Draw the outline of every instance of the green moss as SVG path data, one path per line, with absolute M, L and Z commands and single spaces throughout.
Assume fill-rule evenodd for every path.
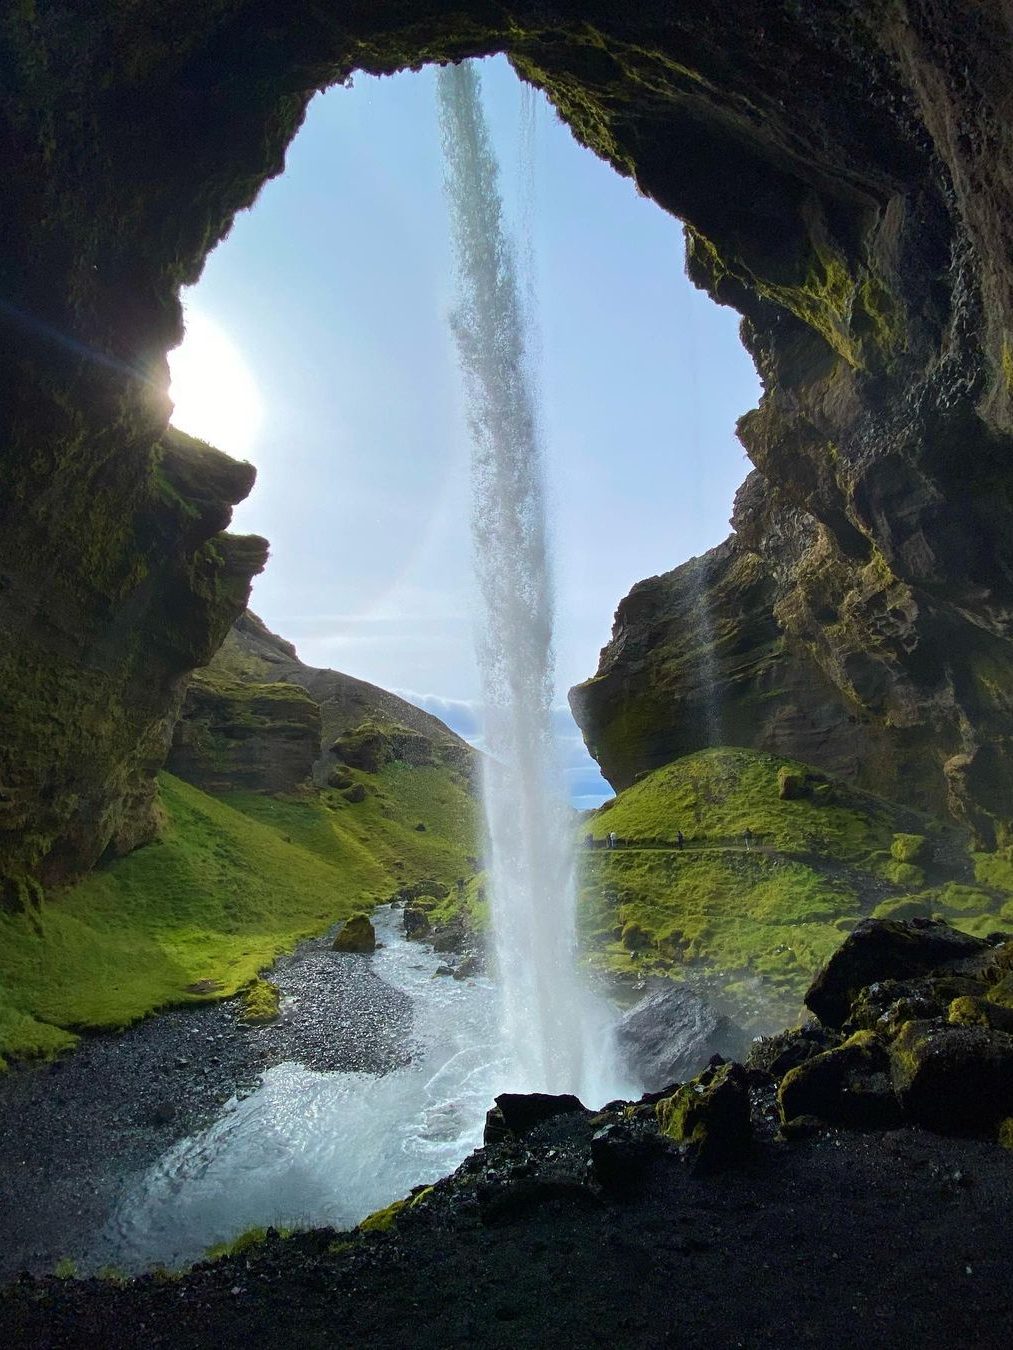
M 267 1238 L 269 1229 L 262 1227 L 252 1227 L 230 1240 L 215 1244 L 206 1249 L 205 1260 L 215 1261 L 223 1258 L 242 1254 L 262 1244 Z M 293 1230 L 285 1228 L 275 1230 L 280 1238 L 290 1237 Z
M 908 888 L 921 888 L 925 882 L 925 874 L 921 868 L 911 863 L 899 862 L 895 859 L 891 859 L 883 868 L 884 875 L 897 886 Z
M 903 863 L 915 863 L 922 857 L 927 841 L 924 835 L 906 833 L 896 833 L 893 837 L 890 850 L 892 857 L 896 860 Z
M 952 914 L 975 914 L 992 913 L 994 919 L 995 903 L 990 895 L 979 889 L 952 882 L 943 886 L 937 893 L 937 904 L 939 908 Z
M 280 1005 L 280 992 L 277 985 L 265 979 L 256 977 L 243 992 L 241 1017 L 244 1022 L 251 1025 L 270 1023 L 278 1017 Z
M 1013 1117 L 1009 1117 L 1001 1122 L 998 1133 L 998 1141 L 1001 1146 L 1009 1150 L 1013 1150 Z
M 77 1267 L 75 1261 L 68 1257 L 64 1257 L 57 1262 L 54 1268 L 54 1274 L 56 1278 L 63 1280 L 67 1280 L 75 1278 L 77 1271 Z
M 358 1224 L 357 1228 L 359 1232 L 389 1232 L 394 1225 L 398 1215 L 411 1203 L 408 1199 L 399 1199 L 386 1207 L 369 1215 Z
M 1013 897 L 1013 863 L 1005 853 L 975 853 L 973 857 L 975 878 L 980 884 L 1004 893 L 1006 896 Z

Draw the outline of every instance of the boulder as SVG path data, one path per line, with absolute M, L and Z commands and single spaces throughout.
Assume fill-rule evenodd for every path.
M 427 937 L 431 931 L 430 921 L 427 912 L 417 905 L 407 904 L 403 911 L 403 924 L 405 935 L 408 939 L 421 939 Z
M 945 970 L 960 974 L 962 966 L 969 970 L 991 952 L 988 942 L 957 931 L 942 922 L 916 919 L 905 921 L 868 919 L 859 924 L 816 976 L 805 996 L 806 1006 L 826 1025 L 840 1029 L 847 1020 L 852 1003 L 866 986 L 888 980 L 902 981 Z
M 832 1124 L 862 1128 L 889 1128 L 900 1123 L 900 1108 L 894 1093 L 889 1072 L 890 1062 L 886 1046 L 870 1031 L 860 1031 L 840 1045 L 806 1060 L 786 1073 L 780 1085 L 778 1099 L 782 1121 L 789 1122 L 798 1117 L 814 1117 Z
M 917 1123 L 941 1133 L 994 1132 L 1004 1118 L 1013 1115 L 1013 1035 L 978 1025 L 960 1026 L 935 1020 L 907 1022 L 890 1046 L 892 1084 L 906 1116 Z
M 343 791 L 343 796 L 345 800 L 352 804 L 356 804 L 360 803 L 365 799 L 366 793 L 364 785 L 361 783 L 353 783 Z
M 823 1027 L 814 1020 L 801 1026 L 769 1037 L 759 1038 L 753 1042 L 746 1060 L 747 1069 L 764 1073 L 779 1081 L 791 1069 L 837 1046 L 841 1039 L 840 1034 Z
M 373 953 L 376 947 L 375 929 L 366 914 L 360 912 L 348 919 L 334 940 L 333 951 Z
M 571 1094 L 554 1095 L 539 1093 L 522 1094 L 504 1093 L 495 1098 L 495 1108 L 487 1114 L 487 1136 L 490 1122 L 504 1132 L 519 1136 L 526 1134 L 537 1125 L 560 1114 L 584 1113 L 589 1114 L 577 1097 Z
M 683 985 L 666 981 L 663 986 L 651 991 L 623 1016 L 616 1033 L 617 1047 L 625 1065 L 648 1093 L 698 1075 L 716 1053 L 727 1058 L 737 1058 L 745 1054 L 749 1043 L 746 1033 Z
M 746 1070 L 740 1065 L 732 1062 L 712 1063 L 700 1076 L 656 1103 L 655 1110 L 661 1134 L 682 1146 L 699 1170 L 713 1170 L 740 1160 L 747 1151 L 751 1142 L 750 1108 Z

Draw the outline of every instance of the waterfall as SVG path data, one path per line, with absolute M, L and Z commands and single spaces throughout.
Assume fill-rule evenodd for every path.
M 703 559 L 696 559 L 690 575 L 690 586 L 693 598 L 693 614 L 698 642 L 697 657 L 697 673 L 700 684 L 705 728 L 708 748 L 723 745 L 723 731 L 719 697 L 714 625 L 708 596 Z
M 572 1092 L 599 1103 L 619 1090 L 610 1073 L 608 1010 L 585 990 L 576 971 L 574 829 L 564 798 L 551 729 L 553 601 L 547 538 L 542 456 L 531 362 L 530 298 L 522 293 L 515 250 L 504 226 L 497 166 L 481 107 L 479 75 L 473 62 L 440 69 L 438 80 L 441 125 L 460 294 L 451 321 L 464 380 L 472 448 L 472 532 L 481 614 L 477 647 L 485 707 L 483 793 L 487 832 L 487 867 L 504 1039 L 514 1090 Z

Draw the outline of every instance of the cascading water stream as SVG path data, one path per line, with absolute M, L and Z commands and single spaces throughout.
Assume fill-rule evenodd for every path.
M 570 1091 L 598 1103 L 619 1091 L 610 1056 L 609 1013 L 583 986 L 576 973 L 574 853 L 551 730 L 553 600 L 548 552 L 542 456 L 530 361 L 529 310 L 519 284 L 516 255 L 504 227 L 497 168 L 481 106 L 479 76 L 472 62 L 439 71 L 439 99 L 460 292 L 452 323 L 465 383 L 472 445 L 474 555 L 482 612 L 478 651 L 486 712 L 483 792 L 488 836 L 488 871 L 506 1051 L 514 1090 Z
M 693 620 L 695 624 L 698 643 L 697 654 L 697 668 L 704 722 L 708 748 L 724 744 L 718 681 L 718 672 L 715 645 L 715 632 L 707 586 L 703 559 L 694 559 L 690 578 L 690 584 L 694 602 Z

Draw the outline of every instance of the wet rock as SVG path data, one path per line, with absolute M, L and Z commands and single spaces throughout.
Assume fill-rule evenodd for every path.
M 696 1167 L 701 1171 L 714 1170 L 741 1160 L 751 1143 L 750 1110 L 746 1071 L 741 1065 L 734 1063 L 713 1064 L 694 1080 L 679 1087 L 672 1096 L 664 1098 L 656 1104 L 655 1110 L 661 1134 L 683 1146 Z
M 427 937 L 431 931 L 430 920 L 425 910 L 416 905 L 407 904 L 403 912 L 403 926 L 406 937 L 410 939 L 421 939 Z
M 962 996 L 953 1000 L 947 1011 L 947 1021 L 953 1025 L 978 1025 L 1008 1033 L 1013 1033 L 1013 1009 L 992 1002 L 988 999 L 970 996 Z
M 802 1026 L 768 1037 L 759 1038 L 753 1042 L 746 1060 L 747 1070 L 766 1073 L 775 1080 L 779 1080 L 791 1069 L 818 1055 L 840 1044 L 840 1034 L 830 1030 L 813 1021 Z
M 630 1125 L 616 1122 L 608 1124 L 596 1131 L 591 1140 L 591 1170 L 596 1181 L 609 1189 L 619 1189 L 636 1185 L 642 1178 L 658 1147 L 657 1137 L 634 1130 Z
M 539 1093 L 524 1094 L 504 1093 L 494 1098 L 499 1115 L 495 1118 L 497 1125 L 501 1120 L 504 1131 L 518 1136 L 522 1136 L 544 1121 L 561 1114 L 581 1113 L 590 1114 L 577 1097 L 571 1094 L 556 1095 Z M 494 1112 L 490 1111 L 487 1121 L 487 1129 Z
M 453 972 L 453 979 L 460 981 L 471 978 L 480 973 L 481 963 L 479 958 L 473 954 L 466 957 L 457 967 Z
M 783 1123 L 809 1116 L 834 1124 L 862 1128 L 888 1128 L 899 1124 L 901 1114 L 889 1073 L 890 1062 L 886 1048 L 872 1032 L 860 1031 L 839 1046 L 809 1059 L 786 1072 L 779 1089 L 778 1102 Z
M 955 974 L 963 964 L 982 960 L 992 951 L 987 942 L 956 931 L 943 922 L 915 919 L 903 921 L 869 919 L 859 924 L 816 976 L 805 996 L 806 1006 L 826 1025 L 840 1029 L 847 1020 L 852 1004 L 864 988 L 877 982 L 910 980 L 915 977 L 948 970 Z
M 624 1015 L 617 1030 L 617 1046 L 625 1064 L 648 1092 L 655 1091 L 698 1074 L 715 1053 L 731 1059 L 744 1055 L 748 1045 L 747 1034 L 684 986 L 668 982 L 651 992 Z
M 343 952 L 374 952 L 376 945 L 375 930 L 367 915 L 360 913 L 349 918 L 334 940 L 333 950 Z
M 468 938 L 468 931 L 464 922 L 458 920 L 433 930 L 431 944 L 434 951 L 442 953 L 451 952 L 459 952 Z
M 955 1026 L 936 1021 L 907 1022 L 890 1046 L 890 1061 L 893 1086 L 906 1116 L 929 1129 L 945 1133 L 994 1131 L 1005 1116 L 1013 1115 L 1013 1035 L 979 1026 Z

